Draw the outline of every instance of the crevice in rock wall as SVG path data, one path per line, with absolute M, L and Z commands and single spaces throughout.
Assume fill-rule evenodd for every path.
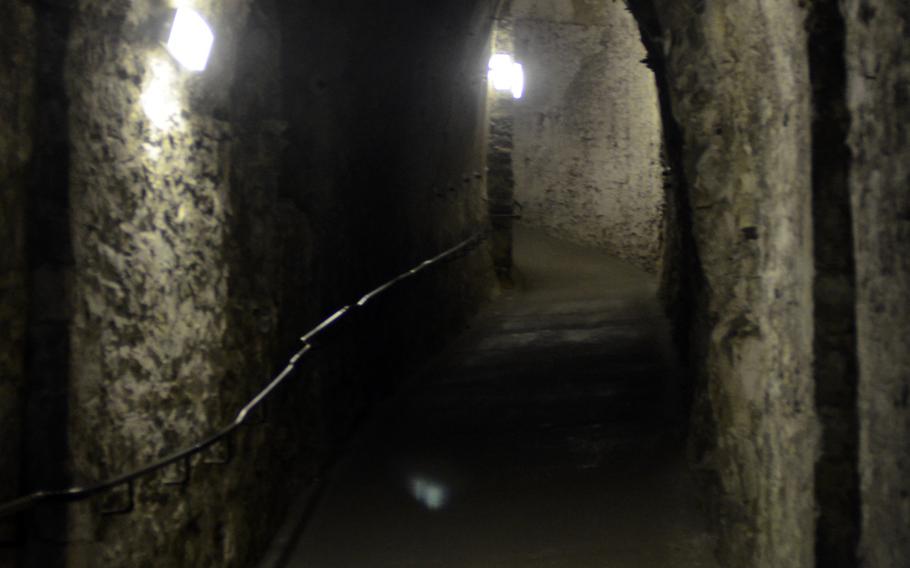
M 701 319 L 705 306 L 701 295 L 706 288 L 693 235 L 693 223 L 688 184 L 686 180 L 682 130 L 673 113 L 666 57 L 664 52 L 663 33 L 654 5 L 650 0 L 630 0 L 625 3 L 638 23 L 642 41 L 648 56 L 643 62 L 653 71 L 657 87 L 663 140 L 662 154 L 665 161 L 664 184 L 666 209 L 664 219 L 660 290 L 661 300 L 671 320 L 674 338 L 685 372 L 683 404 L 692 414 L 690 443 L 694 460 L 697 464 L 713 445 L 716 437 L 710 411 L 706 407 L 706 387 L 703 375 L 697 364 L 704 360 L 708 338 L 706 323 Z
M 72 479 L 68 464 L 69 438 L 67 430 L 69 419 L 70 346 L 69 329 L 71 315 L 69 301 L 71 273 L 73 263 L 70 230 L 68 104 L 65 93 L 64 74 L 71 17 L 71 10 L 68 2 L 36 2 L 37 39 L 37 72 L 35 86 L 36 127 L 31 177 L 26 212 L 26 237 L 29 299 L 27 311 L 27 376 L 22 479 L 24 492 L 48 488 L 65 487 Z M 63 565 L 67 525 L 67 510 L 64 504 L 40 506 L 29 514 L 23 566 L 52 567 Z
M 24 394 L 27 382 L 25 363 L 27 327 L 28 272 L 25 234 L 27 223 L 25 216 L 33 149 L 34 123 L 36 112 L 34 101 L 36 42 L 36 21 L 32 3 L 26 0 L 16 0 L 4 4 L 4 13 L 0 20 L 0 137 L 0 502 L 17 497 L 21 493 L 22 479 Z M 23 536 L 21 519 L 14 517 L 0 518 L 0 568 L 18 568 Z
M 859 506 L 856 328 L 855 313 L 855 273 L 853 257 L 852 219 L 848 180 L 851 156 L 847 144 L 849 119 L 846 103 L 845 25 L 837 2 L 812 2 L 808 18 L 810 77 L 812 84 L 814 114 L 812 128 L 813 241 L 815 262 L 814 303 L 815 315 L 814 354 L 815 404 L 822 428 L 821 455 L 815 467 L 815 496 L 818 513 L 816 529 L 815 563 L 820 568 L 851 568 L 857 566 L 857 547 L 859 536 Z

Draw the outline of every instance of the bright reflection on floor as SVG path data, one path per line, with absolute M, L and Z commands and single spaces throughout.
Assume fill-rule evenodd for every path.
M 448 489 L 443 485 L 435 481 L 426 478 L 414 476 L 410 481 L 410 489 L 414 498 L 429 510 L 439 510 L 445 506 L 448 495 Z

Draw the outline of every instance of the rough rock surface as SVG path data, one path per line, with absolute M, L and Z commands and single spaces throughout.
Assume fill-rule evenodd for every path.
M 695 337 L 694 350 L 707 353 L 699 368 L 707 386 L 703 396 L 716 429 L 716 446 L 698 458 L 718 477 L 724 546 L 722 563 L 729 566 L 800 567 L 812 565 L 814 531 L 813 466 L 817 443 L 811 376 L 812 330 L 812 278 L 809 87 L 803 12 L 796 5 L 767 2 L 658 2 L 674 115 L 683 133 L 684 170 L 690 193 L 692 228 L 706 284 L 703 294 L 708 337 Z
M 509 12 L 514 21 L 516 57 L 523 63 L 527 79 L 524 97 L 515 103 L 514 166 L 517 200 L 521 203 L 523 220 L 551 233 L 577 242 L 598 245 L 611 254 L 630 261 L 653 273 L 659 269 L 664 195 L 661 158 L 661 128 L 654 74 L 641 62 L 646 57 L 635 20 L 621 2 L 543 2 L 536 0 L 515 0 Z
M 164 53 L 150 23 L 164 2 L 116 0 L 29 3 L 9 0 L 0 23 L 0 496 L 23 480 L 38 487 L 63 485 L 71 471 L 81 483 L 118 473 L 186 444 L 222 424 L 269 377 L 305 328 L 375 284 L 471 233 L 483 223 L 485 58 L 493 1 L 402 2 L 397 10 L 361 0 L 315 3 L 201 0 L 195 4 L 217 29 L 216 51 L 205 74 L 186 74 Z M 687 202 L 680 204 L 678 234 L 692 233 L 704 286 L 692 299 L 700 312 L 691 342 L 703 389 L 698 400 L 717 442 L 696 457 L 718 480 L 725 566 L 812 567 L 814 533 L 813 468 L 818 452 L 811 356 L 813 348 L 810 89 L 803 10 L 794 3 L 654 0 L 663 33 L 648 40 L 661 45 L 673 118 L 679 123 Z M 194 461 L 190 486 L 163 485 L 183 472 L 176 468 L 138 486 L 136 509 L 130 516 L 101 517 L 102 500 L 69 507 L 68 559 L 71 566 L 249 566 L 255 561 L 287 502 L 370 402 L 395 386 L 395 373 L 419 360 L 490 286 L 488 249 L 419 279 L 326 344 L 301 377 L 302 387 L 268 408 L 269 424 L 253 427 L 235 441 L 239 459 L 229 468 Z M 900 0 L 846 0 L 850 189 L 855 240 L 862 561 L 874 568 L 910 565 L 910 468 L 908 241 L 909 8 Z M 621 2 L 514 0 L 527 41 L 528 97 L 553 94 L 553 107 L 525 123 L 536 139 L 593 137 L 576 156 L 567 145 L 531 160 L 533 166 L 565 151 L 579 168 L 571 183 L 548 197 L 580 240 L 604 239 L 606 224 L 586 169 L 608 140 L 631 142 L 616 116 L 642 116 L 622 106 L 597 111 L 597 93 L 613 88 L 603 75 L 647 74 Z M 609 204 L 628 208 L 617 222 L 635 221 L 623 244 L 638 263 L 650 264 L 646 211 L 660 211 L 657 147 L 636 138 L 647 149 L 656 193 L 616 195 Z M 535 38 L 545 37 L 539 60 L 624 50 L 636 57 L 547 67 L 566 72 L 566 90 L 535 88 Z M 28 348 L 39 363 L 26 385 L 31 403 L 20 408 Z M 612 154 L 610 176 L 632 163 L 630 156 Z M 622 84 L 613 104 L 641 92 L 638 86 Z M 535 199 L 527 199 L 525 217 L 533 222 Z M 569 42 L 567 28 L 578 29 L 578 43 Z M 816 298 L 827 292 L 816 278 Z
M 850 144 L 853 156 L 850 182 L 852 199 L 857 285 L 856 303 L 859 374 L 860 470 L 862 507 L 860 555 L 863 567 L 878 568 L 910 565 L 910 367 L 910 350 L 906 349 L 910 331 L 910 135 L 910 4 L 899 0 L 850 0 L 844 4 L 847 32 L 848 106 L 851 117 Z
M 226 345 L 228 281 L 227 258 L 230 124 L 224 119 L 232 34 L 245 18 L 246 3 L 206 3 L 197 7 L 211 22 L 217 22 L 220 44 L 205 75 L 185 74 L 156 41 L 142 33 L 154 15 L 152 3 L 80 1 L 73 17 L 66 78 L 70 100 L 72 232 L 76 265 L 73 303 L 70 443 L 76 482 L 90 482 L 140 466 L 212 431 L 228 413 L 222 394 L 228 360 Z M 195 481 L 186 491 L 163 486 L 162 481 L 180 476 L 178 469 L 137 487 L 137 511 L 128 516 L 98 517 L 99 500 L 78 507 L 72 518 L 70 560 L 75 565 L 148 566 L 182 562 L 200 566 L 235 563 L 237 530 L 223 500 L 206 486 L 215 470 L 203 467 L 194 472 Z M 206 535 L 205 539 L 173 538 L 193 531 Z
M 284 360 L 308 326 L 400 271 L 483 228 L 484 45 L 471 39 L 489 34 L 491 3 L 449 4 L 410 13 L 407 24 L 382 8 L 355 0 L 332 6 L 209 0 L 195 5 L 216 31 L 215 49 L 205 73 L 187 74 L 176 65 L 150 31 L 161 6 L 154 2 L 83 0 L 74 7 L 67 58 L 66 89 L 69 99 L 71 232 L 75 249 L 70 404 L 71 469 L 79 482 L 90 482 L 136 467 L 197 440 L 227 422 Z M 190 485 L 166 485 L 184 474 L 178 466 L 137 485 L 136 510 L 127 516 L 100 516 L 100 508 L 121 506 L 122 493 L 71 508 L 68 559 L 72 566 L 249 566 L 262 551 L 289 500 L 373 399 L 392 387 L 403 366 L 418 362 L 491 288 L 488 251 L 484 249 L 453 265 L 440 267 L 333 337 L 307 365 L 296 388 L 267 409 L 268 424 L 250 428 L 235 440 L 236 458 L 230 467 L 206 464 L 215 454 L 193 458 Z

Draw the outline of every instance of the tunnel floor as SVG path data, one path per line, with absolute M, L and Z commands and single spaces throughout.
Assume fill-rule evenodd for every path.
M 297 538 L 287 566 L 312 568 L 389 567 L 613 567 L 713 567 L 713 540 L 696 506 L 694 485 L 685 466 L 675 400 L 676 383 L 666 324 L 655 302 L 653 277 L 599 252 L 552 239 L 518 226 L 515 247 L 517 286 L 487 306 L 466 332 L 400 396 L 380 409 L 333 475 L 302 533 Z

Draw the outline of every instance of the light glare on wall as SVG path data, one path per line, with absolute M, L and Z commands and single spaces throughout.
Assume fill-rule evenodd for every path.
M 513 98 L 518 99 L 522 98 L 524 87 L 524 74 L 522 65 L 514 61 L 511 55 L 503 53 L 496 53 L 490 59 L 488 69 L 488 74 L 489 80 L 494 89 L 498 91 L 511 91 Z
M 191 71 L 201 71 L 205 69 L 214 40 L 214 34 L 206 22 L 197 12 L 188 8 L 177 8 L 166 47 L 169 52 L 182 66 Z
M 152 61 L 150 66 L 151 70 L 151 77 L 146 85 L 140 98 L 140 102 L 145 113 L 155 127 L 161 130 L 165 130 L 175 123 L 178 119 L 181 108 L 176 92 L 177 79 L 173 63 L 167 59 L 161 58 Z

